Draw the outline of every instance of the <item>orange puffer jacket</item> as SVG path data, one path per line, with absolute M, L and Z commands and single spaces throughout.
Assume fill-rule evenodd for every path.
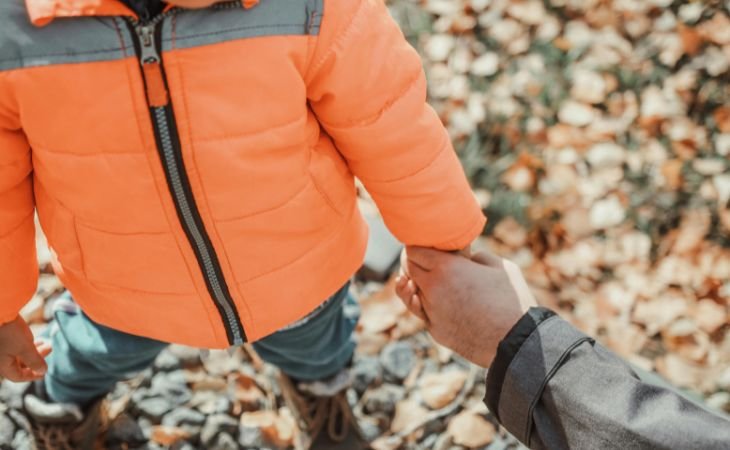
M 378 204 L 389 228 L 403 243 L 447 249 L 463 248 L 482 232 L 485 220 L 472 194 L 443 126 L 426 101 L 426 83 L 419 59 L 387 12 L 382 0 L 249 0 L 225 3 L 203 10 L 167 9 L 163 14 L 142 23 L 118 0 L 7 0 L 0 2 L 0 324 L 11 320 L 35 291 L 38 273 L 34 249 L 34 208 L 48 238 L 56 272 L 91 318 L 116 329 L 165 341 L 216 349 L 259 339 L 306 315 L 347 281 L 362 263 L 368 231 L 356 205 L 355 175 L 361 179 Z

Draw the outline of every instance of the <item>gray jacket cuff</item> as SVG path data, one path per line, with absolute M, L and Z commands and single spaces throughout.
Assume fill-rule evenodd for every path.
M 553 316 L 543 320 L 524 342 L 515 355 L 507 369 L 502 385 L 496 412 L 502 424 L 523 442 L 529 442 L 533 410 L 540 398 L 546 385 L 568 357 L 571 351 L 584 342 L 593 340 L 576 329 L 558 316 Z

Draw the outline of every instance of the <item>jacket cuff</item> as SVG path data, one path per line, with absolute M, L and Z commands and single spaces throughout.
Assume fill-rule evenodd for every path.
M 500 400 L 503 383 L 509 367 L 524 343 L 540 324 L 549 318 L 555 316 L 554 312 L 546 308 L 538 307 L 534 307 L 529 309 L 513 327 L 499 344 L 495 358 L 489 369 L 487 376 L 487 391 L 485 401 L 490 411 L 499 420 L 499 416 L 498 407 Z
M 489 409 L 502 424 L 523 442 L 527 442 L 532 424 L 532 410 L 541 396 L 545 386 L 560 367 L 571 351 L 579 344 L 591 339 L 546 308 L 531 308 L 512 329 L 499 345 L 496 358 L 488 373 L 486 402 Z

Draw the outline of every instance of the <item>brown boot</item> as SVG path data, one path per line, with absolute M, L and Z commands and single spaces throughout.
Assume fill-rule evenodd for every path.
M 345 371 L 328 380 L 314 383 L 298 383 L 282 373 L 280 379 L 282 394 L 286 402 L 301 422 L 301 427 L 309 434 L 311 441 L 310 449 L 317 450 L 361 450 L 370 448 L 365 439 L 347 399 L 348 382 L 343 382 L 343 377 L 350 377 Z
M 101 441 L 103 433 L 106 427 L 106 403 L 105 398 L 98 399 L 83 410 L 75 404 L 68 404 L 56 403 L 49 400 L 41 383 L 35 383 L 30 386 L 23 399 L 24 411 L 29 421 L 37 450 L 91 450 L 102 449 Z

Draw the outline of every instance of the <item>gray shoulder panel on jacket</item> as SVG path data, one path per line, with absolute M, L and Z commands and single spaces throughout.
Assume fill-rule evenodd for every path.
M 0 70 L 7 70 L 56 64 L 94 62 L 124 58 L 124 49 L 112 18 L 70 18 L 59 19 L 44 27 L 36 27 L 31 23 L 22 0 L 0 1 Z M 126 39 L 124 45 L 130 46 L 131 42 Z
M 186 11 L 175 16 L 173 31 L 166 30 L 163 40 L 163 50 L 187 48 L 246 38 L 281 35 L 318 35 L 323 13 L 323 0 L 261 0 L 258 5 L 249 9 L 206 9 L 194 11 Z
M 117 60 L 134 54 L 133 45 L 128 28 L 120 17 L 94 17 L 60 18 L 43 27 L 37 27 L 31 24 L 23 0 L 0 0 L 0 71 L 49 65 Z M 178 11 L 172 18 L 166 20 L 163 32 L 163 50 L 181 49 L 247 38 L 280 35 L 317 35 L 321 24 L 324 0 L 261 0 L 259 4 L 249 9 L 235 8 L 193 10 Z

